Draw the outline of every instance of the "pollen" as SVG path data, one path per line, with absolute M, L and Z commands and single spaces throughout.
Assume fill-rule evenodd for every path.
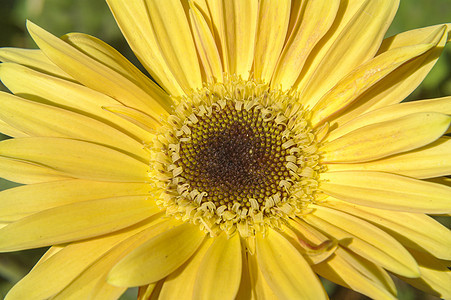
M 307 121 L 308 112 L 304 111 L 295 96 L 276 90 L 271 90 L 266 84 L 232 78 L 226 82 L 208 85 L 199 91 L 179 102 L 174 114 L 169 117 L 154 146 L 153 151 L 155 158 L 152 164 L 159 179 L 159 188 L 164 191 L 158 202 L 165 208 L 167 214 L 197 224 L 204 230 L 214 236 L 224 231 L 229 235 L 239 232 L 244 237 L 252 236 L 258 231 L 263 231 L 268 227 L 280 227 L 286 218 L 301 213 L 314 199 L 318 184 L 317 179 L 322 166 L 318 163 L 317 144 L 315 136 Z

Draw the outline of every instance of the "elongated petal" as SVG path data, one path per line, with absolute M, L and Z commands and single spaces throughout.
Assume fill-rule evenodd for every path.
M 451 114 L 451 97 L 440 98 L 409 102 L 391 105 L 370 112 L 353 119 L 342 126 L 340 126 L 329 133 L 327 137 L 327 141 L 331 141 L 361 127 L 381 122 L 392 120 L 412 114 L 422 112 L 436 112 L 446 114 Z
M 282 299 L 326 299 L 327 297 L 320 282 L 311 269 L 309 265 L 295 247 L 288 242 L 284 237 L 274 230 L 270 230 L 267 236 L 257 235 L 257 242 L 256 247 L 258 264 L 268 284 L 276 295 Z
M 138 286 L 154 282 L 166 276 L 175 270 L 188 260 L 198 248 L 205 237 L 205 233 L 199 230 L 198 226 L 185 223 L 184 224 L 161 234 L 153 238 L 134 250 L 117 264 L 111 271 L 108 277 L 108 282 L 116 286 Z
M 363 259 L 356 255 L 352 255 L 342 248 L 339 248 L 331 258 L 320 264 L 312 266 L 317 273 L 327 279 L 346 287 L 350 288 L 367 296 L 373 299 L 396 299 L 396 288 L 390 276 L 381 268 L 370 262 Z
M 142 141 L 138 141 L 118 130 L 100 121 L 72 111 L 23 99 L 7 93 L 0 92 L 0 119 L 8 123 L 31 136 L 72 138 L 94 142 L 123 149 L 143 159 L 147 159 L 148 153 L 142 148 Z
M 4 84 L 15 94 L 34 101 L 42 103 L 49 104 L 89 116 L 129 134 L 140 141 L 147 141 L 149 132 L 132 125 L 127 121 L 102 109 L 102 106 L 121 106 L 121 103 L 103 94 L 75 83 L 40 73 L 19 65 L 10 63 L 2 63 L 0 66 L 0 76 Z
M 123 106 L 105 106 L 104 109 L 113 113 L 132 123 L 145 130 L 149 132 L 149 135 L 162 125 L 160 122 L 154 118 L 138 110 L 129 107 Z
M 341 79 L 353 69 L 372 58 L 376 52 L 384 35 L 396 12 L 399 2 L 396 0 L 370 1 L 364 2 L 344 29 L 324 56 L 312 75 L 306 82 L 305 88 L 302 92 L 303 101 L 307 107 L 313 107 L 320 98 Z
M 424 53 L 434 47 L 434 44 L 418 44 L 420 45 L 408 46 L 388 51 L 359 66 L 342 79 L 324 96 L 323 96 L 313 108 L 313 113 L 311 121 L 314 126 L 319 124 L 332 115 L 338 112 L 357 99 L 357 97 L 365 92 L 378 82 L 404 63 Z
M 198 59 L 193 39 L 187 19 L 181 2 L 177 0 L 158 1 L 153 0 L 146 1 L 153 31 L 154 31 L 157 43 L 161 49 L 161 53 L 173 75 L 186 93 L 202 87 L 202 81 Z M 167 16 L 171 16 L 169 19 Z
M 160 98 L 159 94 L 150 95 L 124 76 L 90 57 L 69 44 L 47 32 L 29 21 L 27 25 L 30 34 L 43 52 L 57 65 L 80 82 L 89 87 L 112 97 L 124 104 L 151 112 L 156 118 L 167 115 L 167 107 L 168 103 Z
M 422 252 L 428 252 L 439 258 L 451 260 L 451 254 L 449 250 L 451 247 L 451 232 L 444 226 L 430 217 L 424 214 L 419 214 L 384 210 L 373 208 L 353 205 L 339 200 L 331 200 L 323 204 L 329 207 L 346 212 L 360 218 L 365 219 L 389 233 L 404 245 Z
M 277 297 L 271 289 L 265 279 L 257 262 L 256 255 L 249 254 L 247 257 L 249 268 L 250 277 L 252 284 L 252 299 L 278 299 Z
M 326 234 L 333 237 L 339 241 L 340 245 L 377 264 L 388 270 L 406 277 L 419 277 L 419 272 L 418 267 L 414 259 L 404 247 L 391 236 L 380 229 L 363 220 L 342 212 L 316 205 L 312 205 L 314 212 L 305 216 L 304 219 L 312 225 L 316 227 Z
M 115 18 L 118 25 L 133 51 L 149 73 L 169 94 L 176 96 L 182 95 L 183 91 L 168 66 L 163 56 L 150 21 L 145 0 L 133 1 L 111 0 L 106 0 Z
M 439 57 L 447 41 L 447 30 L 446 25 L 438 25 L 430 27 L 412 30 L 384 40 L 378 54 L 397 48 L 424 43 L 432 43 L 436 45 L 433 49 L 406 63 L 384 78 L 360 97 L 335 120 L 339 126 L 367 112 L 393 104 L 399 103 L 412 93 L 423 80 L 435 64 Z
M 86 34 L 78 33 L 70 33 L 60 38 L 76 48 L 93 59 L 105 65 L 124 76 L 142 89 L 149 95 L 154 98 L 168 111 L 173 103 L 168 94 L 161 89 L 157 84 L 144 74 L 136 67 L 116 50 L 101 40 Z
M 328 171 L 341 171 L 364 170 L 385 172 L 394 173 L 402 175 L 421 179 L 451 175 L 451 139 L 447 138 L 441 138 L 436 141 L 424 147 L 418 149 L 382 159 L 364 163 L 348 164 L 328 164 Z
M 253 61 L 254 50 L 258 13 L 258 1 L 254 0 L 244 1 L 238 0 L 224 1 L 224 12 L 227 42 L 227 50 L 229 66 L 228 73 L 231 74 L 236 74 L 247 80 Z
M 62 70 L 47 58 L 43 52 L 39 49 L 32 49 L 10 48 L 0 48 L 0 61 L 4 62 L 8 62 L 17 63 L 26 66 L 35 70 L 69 80 L 76 80 Z
M 189 14 L 191 23 L 193 27 L 193 34 L 198 52 L 201 60 L 207 81 L 222 81 L 223 71 L 220 54 L 219 53 L 212 33 L 207 22 L 198 7 L 191 2 Z
M 164 300 L 180 299 L 188 297 L 189 300 L 188 294 L 192 297 L 196 280 L 200 265 L 205 255 L 209 249 L 211 245 L 214 240 L 213 238 L 207 238 L 188 262 L 183 266 L 169 275 L 165 281 L 160 293 L 159 299 Z
M 268 83 L 273 75 L 276 64 L 280 54 L 283 48 L 286 37 L 289 22 L 290 10 L 290 1 L 286 0 L 264 0 L 259 2 L 259 10 L 256 43 L 254 57 L 254 77 Z
M 241 254 L 240 236 L 236 234 L 228 240 L 227 235 L 223 234 L 217 237 L 208 251 L 205 255 L 199 267 L 199 271 L 196 278 L 193 299 L 235 299 L 240 283 L 242 267 Z
M 0 133 L 12 137 L 25 137 L 30 136 L 7 123 L 2 120 L 0 120 Z
M 273 87 L 285 89 L 291 88 L 298 78 L 302 70 L 307 58 L 315 46 L 329 29 L 335 18 L 339 5 L 340 1 L 334 0 L 332 1 L 310 1 L 306 3 L 306 7 L 302 11 L 303 17 L 299 16 L 295 26 L 280 56 L 271 84 Z
M 68 176 L 84 179 L 107 181 L 144 182 L 148 180 L 147 175 L 149 167 L 143 162 L 123 153 L 97 144 L 75 140 L 59 138 L 51 138 L 32 137 L 28 138 L 5 140 L 0 143 L 0 155 L 5 158 L 25 161 L 50 168 Z
M 355 130 L 335 140 L 325 144 L 321 149 L 324 153 L 324 162 L 362 162 L 369 161 L 404 152 L 426 145 L 436 140 L 445 133 L 451 122 L 451 117 L 444 114 L 436 113 L 428 113 L 416 113 L 395 119 L 366 126 Z
M 321 175 L 323 181 L 320 187 L 325 193 L 342 200 L 361 205 L 384 209 L 423 213 L 449 213 L 451 210 L 451 188 L 446 186 L 402 176 L 387 173 L 370 171 L 341 171 L 339 172 L 328 172 Z
M 7 158 L 0 156 L 0 176 L 8 180 L 24 184 L 29 184 L 50 181 L 69 179 L 71 177 L 63 173 L 65 172 L 58 171 L 41 164 L 19 159 Z
M 150 188 L 148 184 L 142 183 L 117 183 L 80 180 L 62 180 L 21 186 L 0 192 L 0 221 L 11 222 L 40 211 L 55 207 L 77 202 L 111 197 L 116 196 L 116 197 L 130 195 L 145 195 L 149 193 Z M 45 195 L 45 197 L 36 197 L 36 195 Z

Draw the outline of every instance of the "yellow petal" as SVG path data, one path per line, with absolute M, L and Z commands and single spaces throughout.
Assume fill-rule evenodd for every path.
M 327 296 L 320 282 L 309 265 L 295 247 L 288 242 L 281 234 L 273 230 L 269 230 L 267 236 L 257 235 L 257 239 L 256 248 L 258 264 L 268 284 L 276 295 L 281 299 L 327 299 Z
M 147 183 L 121 183 L 101 182 L 82 180 L 61 180 L 55 181 L 16 187 L 0 192 L 0 221 L 5 222 L 15 221 L 31 214 L 51 208 L 77 202 L 96 199 L 124 196 L 145 195 L 149 193 L 150 187 Z M 45 197 L 36 197 L 36 195 L 45 195 Z
M 196 276 L 196 280 L 193 297 L 195 299 L 235 299 L 240 283 L 242 268 L 242 257 L 239 233 L 228 239 L 225 233 L 224 233 L 217 237 L 205 255 L 199 267 L 199 271 Z
M 192 225 L 188 223 L 184 224 L 161 234 L 153 238 L 134 250 L 118 263 L 110 272 L 108 278 L 109 283 L 116 286 L 138 286 L 154 282 L 168 275 L 174 271 L 189 259 L 199 247 L 205 237 L 205 233 L 200 230 L 198 226 Z
M 104 42 L 96 38 L 86 34 L 80 33 L 70 33 L 60 38 L 76 48 L 93 59 L 107 66 L 131 81 L 153 98 L 157 100 L 166 110 L 170 110 L 173 103 L 168 94 L 161 89 L 157 84 L 145 75 L 136 67 L 116 50 Z
M 207 238 L 198 249 L 191 259 L 183 266 L 170 274 L 166 279 L 159 295 L 159 299 L 163 300 L 182 299 L 184 298 L 189 299 L 192 299 L 196 279 L 199 269 L 201 263 L 206 253 L 209 249 L 211 245 L 214 240 L 213 238 Z
M 327 141 L 331 141 L 361 127 L 381 122 L 387 121 L 406 116 L 410 114 L 422 112 L 436 112 L 446 114 L 451 114 L 451 97 L 443 97 L 440 98 L 409 102 L 391 105 L 367 113 L 357 117 L 331 131 L 327 137 Z
M 298 91 L 302 92 L 301 96 L 306 106 L 311 108 L 315 105 L 317 101 L 341 79 L 356 67 L 372 58 L 376 52 L 384 35 L 396 12 L 399 2 L 398 0 L 393 0 L 373 1 L 369 0 L 364 2 L 337 38 L 314 71 L 310 78 L 305 78 L 305 89 L 301 90 L 302 86 L 298 87 Z
M 101 106 L 119 106 L 121 103 L 103 94 L 78 84 L 40 73 L 19 65 L 10 63 L 2 63 L 0 66 L 0 76 L 4 84 L 14 93 L 30 100 L 46 104 L 50 104 L 95 118 L 134 137 L 139 141 L 147 141 L 149 133 L 146 131 L 117 116 L 105 111 Z
M 106 0 L 124 36 L 127 40 L 132 50 L 149 73 L 153 79 L 170 94 L 176 96 L 182 96 L 184 93 L 168 66 L 163 56 L 154 32 L 149 16 L 145 0 L 133 1 L 111 0 Z
M 205 74 L 207 81 L 222 82 L 223 70 L 220 56 L 212 33 L 207 22 L 198 7 L 189 1 L 191 10 L 189 12 L 190 20 L 193 27 L 193 34 L 198 52 L 203 66 L 203 71 Z
M 1 120 L 0 121 L 0 133 L 12 137 L 25 137 L 30 136 L 7 123 Z
M 69 44 L 49 33 L 31 22 L 27 22 L 27 26 L 31 36 L 45 54 L 57 65 L 73 77 L 86 86 L 110 96 L 116 99 L 125 105 L 138 108 L 152 113 L 156 118 L 167 115 L 168 102 L 159 97 L 164 93 L 150 95 L 130 80 L 107 66 L 93 59 Z
M 405 281 L 413 286 L 430 294 L 435 295 L 443 299 L 447 299 L 451 298 L 451 272 L 449 269 L 449 261 L 441 261 L 425 253 L 421 253 L 411 250 L 412 254 L 418 262 L 421 273 L 421 278 L 401 278 Z
M 100 121 L 72 111 L 23 99 L 7 93 L 0 92 L 0 119 L 6 122 L 31 136 L 72 138 L 94 142 L 105 145 L 122 149 L 144 160 L 148 159 L 148 152 L 142 146 L 142 141 L 138 141 L 118 130 Z
M 298 16 L 298 19 L 288 39 L 280 56 L 272 79 L 271 86 L 277 88 L 281 88 L 285 90 L 291 88 L 298 78 L 303 68 L 307 58 L 313 49 L 329 29 L 333 22 L 337 13 L 339 7 L 340 1 L 335 0 L 331 1 L 308 1 L 304 9 L 300 11 L 303 14 Z
M 146 114 L 138 110 L 129 107 L 123 106 L 105 106 L 104 109 L 113 113 L 119 116 L 145 130 L 149 132 L 149 135 L 162 125 L 158 120 L 157 120 Z
M 342 114 L 335 120 L 339 126 L 367 112 L 393 104 L 399 103 L 412 93 L 423 80 L 432 68 L 438 59 L 446 43 L 447 38 L 446 25 L 437 25 L 429 27 L 418 29 L 402 33 L 393 37 L 384 40 L 379 51 L 379 55 L 386 51 L 397 48 L 424 43 L 432 43 L 436 45 L 434 48 L 420 56 L 411 60 L 391 73 L 390 75 L 383 79 L 372 88 L 362 95 Z
M 84 179 L 106 181 L 143 182 L 147 181 L 148 177 L 147 173 L 149 168 L 147 164 L 121 152 L 96 144 L 77 140 L 58 138 L 31 137 L 27 138 L 5 140 L 0 143 L 0 156 L 14 160 L 21 160 L 47 167 L 67 176 Z
M 191 34 L 189 25 L 181 2 L 177 0 L 158 1 L 153 0 L 146 1 L 153 31 L 154 31 L 157 43 L 161 49 L 161 53 L 173 75 L 186 93 L 202 87 L 202 81 L 199 64 L 193 38 Z
M 355 130 L 333 141 L 327 143 L 319 149 L 325 152 L 323 155 L 325 162 L 362 162 L 369 161 L 404 152 L 421 147 L 435 141 L 446 132 L 451 122 L 451 117 L 444 114 L 424 112 L 426 113 L 416 113 L 395 119 L 369 125 Z
M 423 213 L 449 213 L 451 210 L 451 188 L 443 185 L 433 183 L 388 173 L 369 171 L 342 171 L 338 172 L 329 172 L 321 174 L 321 179 L 325 181 L 321 183 L 320 189 L 329 195 L 351 203 L 383 209 Z
M 443 137 L 424 147 L 414 150 L 382 159 L 364 163 L 348 164 L 328 164 L 328 171 L 341 171 L 364 170 L 385 172 L 394 173 L 402 175 L 421 179 L 444 176 L 451 174 L 451 139 Z
M 381 268 L 370 262 L 363 259 L 356 255 L 353 255 L 342 248 L 338 248 L 336 252 L 326 261 L 318 265 L 311 266 L 321 276 L 331 281 L 361 293 L 373 299 L 397 299 L 396 294 L 396 288 L 390 276 Z
M 226 29 L 224 7 L 222 0 L 206 0 L 206 3 L 211 16 L 212 30 L 214 34 L 215 39 L 222 61 L 223 70 L 229 70 L 229 58 L 227 47 Z
M 414 259 L 402 245 L 387 233 L 365 221 L 345 213 L 321 206 L 312 205 L 313 213 L 304 216 L 304 220 L 320 230 L 324 233 L 338 240 L 339 244 L 372 262 L 383 267 L 388 270 L 397 274 L 408 277 L 419 277 L 419 272 L 418 267 Z
M 272 300 L 277 300 L 278 298 L 274 293 L 269 286 L 262 273 L 259 267 L 257 262 L 256 255 L 251 255 L 253 254 L 248 253 L 247 257 L 249 266 L 249 271 L 253 289 L 252 290 L 251 300 L 255 300 L 259 299 Z
M 44 73 L 52 75 L 68 80 L 75 81 L 73 78 L 62 70 L 47 58 L 43 52 L 39 49 L 32 49 L 10 48 L 0 48 L 0 61 L 4 62 L 8 62 L 17 63 L 38 71 Z
M 313 108 L 313 113 L 311 120 L 314 127 L 320 124 L 329 117 L 343 109 L 358 98 L 358 96 L 364 93 L 382 79 L 406 62 L 421 55 L 436 45 L 433 44 L 418 44 L 420 45 L 408 46 L 394 49 L 386 52 L 361 65 L 355 69 L 338 82 L 329 92 L 320 99 Z
M 451 231 L 432 218 L 424 214 L 418 214 L 403 212 L 384 210 L 350 204 L 336 199 L 332 199 L 323 204 L 328 207 L 345 212 L 366 220 L 381 228 L 393 236 L 405 246 L 424 252 L 426 251 L 439 258 L 451 260 L 451 252 L 448 250 L 451 249 Z
M 227 44 L 227 50 L 229 66 L 228 74 L 235 74 L 246 80 L 249 76 L 253 60 L 258 13 L 258 0 L 252 0 L 244 1 L 240 0 L 232 0 L 223 2 L 224 8 Z
M 148 199 L 148 196 L 124 196 L 93 200 L 70 204 L 46 210 L 24 218 L 5 227 L 0 230 L 0 247 L 1 251 L 14 251 L 47 246 L 53 244 L 58 244 L 78 240 L 113 232 L 132 225 L 153 215 L 160 211 L 153 200 Z
M 289 21 L 291 4 L 289 0 L 264 0 L 259 2 L 259 10 L 257 32 L 254 59 L 254 77 L 268 83 L 273 75 L 276 64 L 280 54 L 283 48 L 286 37 Z
M 70 176 L 64 174 L 64 172 L 58 171 L 41 164 L 19 159 L 7 158 L 0 156 L 0 177 L 1 177 L 10 181 L 16 182 L 24 184 L 29 184 L 49 181 L 62 180 L 70 178 Z M 0 145 L 1 148 L 1 142 Z

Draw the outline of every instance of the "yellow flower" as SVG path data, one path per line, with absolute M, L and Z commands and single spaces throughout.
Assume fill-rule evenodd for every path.
M 91 36 L 75 33 L 58 38 L 29 22 L 27 28 L 40 50 L 1 48 L 0 78 L 13 94 L 0 93 L 0 131 L 15 138 L 0 142 L 0 176 L 25 185 L 0 192 L 0 252 L 52 246 L 30 273 L 12 288 L 6 299 L 116 299 L 129 287 L 140 286 L 139 299 L 323 299 L 327 297 L 318 275 L 375 299 L 396 299 L 396 288 L 388 272 L 394 273 L 421 290 L 450 299 L 450 276 L 446 260 L 451 260 L 451 232 L 428 215 L 451 213 L 451 190 L 446 175 L 451 174 L 451 140 L 445 135 L 451 122 L 451 97 L 404 103 L 400 103 L 425 78 L 449 38 L 450 26 L 440 24 L 382 39 L 397 10 L 398 1 L 256 1 L 129 1 L 107 0 L 127 41 L 154 81 L 148 78 L 111 47 Z

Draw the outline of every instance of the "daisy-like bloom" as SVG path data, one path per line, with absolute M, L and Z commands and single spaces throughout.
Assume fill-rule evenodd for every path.
M 0 78 L 13 94 L 0 93 L 0 130 L 13 138 L 0 143 L 0 176 L 25 185 L 0 192 L 0 250 L 4 252 L 51 246 L 32 271 L 12 288 L 6 299 L 116 299 L 128 288 L 139 286 L 139 299 L 327 299 L 318 275 L 375 299 L 396 299 L 396 288 L 389 274 L 394 274 L 423 291 L 446 298 L 451 298 L 450 272 L 447 268 L 451 255 L 451 232 L 428 215 L 445 215 L 451 212 L 451 190 L 446 175 L 451 174 L 451 140 L 445 135 L 451 122 L 451 97 L 401 103 L 418 85 L 433 66 L 449 38 L 450 26 L 437 25 L 383 38 L 397 10 L 398 1 L 290 1 L 280 0 L 130 1 L 108 0 L 109 6 L 132 49 L 154 80 L 149 79 L 111 47 L 91 36 L 75 33 L 58 38 L 30 22 L 27 27 L 39 50 L 1 48 Z

